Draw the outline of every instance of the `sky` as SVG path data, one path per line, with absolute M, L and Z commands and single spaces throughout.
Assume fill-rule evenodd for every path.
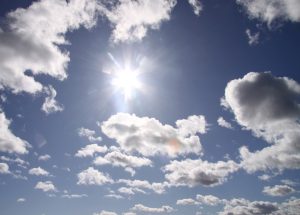
M 2 0 L 0 10 L 0 210 L 0 215 L 69 215 L 140 215 L 153 214 L 188 215 L 256 215 L 260 214 L 283 215 L 295 215 L 300 213 L 300 72 L 300 2 L 295 0 L 69 0 Z

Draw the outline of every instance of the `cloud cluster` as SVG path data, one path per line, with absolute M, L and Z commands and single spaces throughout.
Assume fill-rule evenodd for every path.
M 187 186 L 192 187 L 200 185 L 205 186 L 214 186 L 219 185 L 225 182 L 230 174 L 235 172 L 239 169 L 239 165 L 233 161 L 230 160 L 225 162 L 223 161 L 219 161 L 215 163 L 211 163 L 207 161 L 204 161 L 200 159 L 196 160 L 186 159 L 187 160 L 177 161 L 178 160 L 171 161 L 171 163 L 165 166 L 163 170 L 166 172 L 165 177 L 169 182 L 173 186 Z
M 11 121 L 7 119 L 4 113 L 2 112 L 0 112 L 0 151 L 4 152 L 13 153 L 24 154 L 28 153 L 28 149 L 30 146 L 28 142 L 14 135 L 10 129 L 9 128 Z
M 108 183 L 113 183 L 113 181 L 110 177 L 110 176 L 103 173 L 97 170 L 92 167 L 89 167 L 89 168 L 77 174 L 78 180 L 77 184 L 80 185 L 102 185 Z
M 299 169 L 300 165 L 300 149 L 299 145 L 300 135 L 300 125 L 298 122 L 300 115 L 299 97 L 300 93 L 300 85 L 295 81 L 286 77 L 274 77 L 270 72 L 258 73 L 253 72 L 246 74 L 243 78 L 233 80 L 228 83 L 225 92 L 225 99 L 227 104 L 234 114 L 237 122 L 246 129 L 251 131 L 255 136 L 263 138 L 272 145 L 251 153 L 246 146 L 240 148 L 240 154 L 242 161 L 242 166 L 250 173 L 259 170 L 271 170 L 276 169 L 281 171 L 285 169 Z
M 66 68 L 70 59 L 68 51 L 61 51 L 58 45 L 66 44 L 65 34 L 70 31 L 77 29 L 82 26 L 89 28 L 93 26 L 96 22 L 96 18 L 97 0 L 72 0 L 68 1 L 52 0 L 42 0 L 31 4 L 28 8 L 24 9 L 20 8 L 12 12 L 8 13 L 7 18 L 8 25 L 0 30 L 0 68 L 1 72 L 0 81 L 0 88 L 6 87 L 15 93 L 24 92 L 33 94 L 41 91 L 43 88 L 42 84 L 35 80 L 34 76 L 41 74 L 47 75 L 62 80 L 67 77 Z M 31 71 L 32 75 L 24 73 L 29 70 Z
M 238 4 L 242 5 L 242 6 L 250 17 L 250 18 L 254 18 L 258 19 L 263 22 L 265 22 L 270 26 L 276 21 L 284 21 L 299 22 L 300 20 L 300 2 L 297 0 L 236 0 Z
M 173 157 L 177 155 L 190 153 L 201 154 L 202 148 L 199 137 L 195 134 L 200 133 L 205 133 L 207 124 L 205 120 L 204 116 L 191 116 L 186 119 L 176 121 L 177 128 L 170 125 L 165 125 L 153 118 L 143 117 L 139 117 L 133 114 L 123 113 L 118 113 L 118 114 L 111 116 L 108 120 L 103 122 L 101 126 L 102 132 L 110 138 L 115 139 L 118 144 L 120 145 L 121 149 L 127 152 L 137 152 L 145 156 L 164 155 Z

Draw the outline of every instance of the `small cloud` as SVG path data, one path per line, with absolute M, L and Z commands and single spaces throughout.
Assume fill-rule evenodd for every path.
M 260 37 L 260 33 L 259 32 L 253 33 L 249 30 L 251 29 L 246 29 L 245 33 L 246 33 L 248 40 L 248 44 L 251 46 L 257 45 L 259 42 Z
M 24 198 L 23 198 L 16 199 L 18 200 L 16 201 L 21 203 L 26 201 L 26 199 Z
M 42 176 L 48 176 L 50 175 L 49 172 L 40 167 L 36 167 L 38 168 L 34 168 L 30 169 L 28 173 L 31 175 Z
M 47 154 L 43 155 L 42 155 L 38 157 L 38 160 L 42 161 L 46 161 L 52 158 L 51 157 L 51 156 Z
M 233 126 L 230 124 L 232 123 L 230 123 L 223 118 L 224 117 L 219 117 L 217 121 L 218 125 L 225 128 L 232 129 L 233 129 Z
M 59 104 L 56 100 L 55 98 L 57 94 L 56 90 L 50 85 L 48 87 L 44 87 L 44 89 L 47 95 L 43 104 L 41 108 L 41 110 L 45 112 L 47 115 L 52 113 L 59 112 L 63 111 L 64 109 L 63 105 Z
M 41 181 L 37 183 L 35 187 L 35 189 L 38 189 L 43 191 L 44 192 L 56 192 L 57 190 L 57 189 L 54 184 L 50 181 L 47 181 L 43 182 Z

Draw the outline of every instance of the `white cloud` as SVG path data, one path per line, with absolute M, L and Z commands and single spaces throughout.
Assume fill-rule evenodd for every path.
M 28 173 L 31 175 L 42 176 L 49 176 L 49 172 L 40 167 L 36 167 L 38 168 L 34 168 L 30 169 Z
M 201 159 L 196 160 L 186 159 L 187 160 L 177 161 L 178 160 L 171 161 L 171 163 L 165 166 L 163 170 L 166 172 L 165 177 L 170 183 L 173 186 L 187 186 L 192 187 L 200 185 L 205 186 L 215 186 L 224 183 L 227 179 L 230 173 L 236 172 L 239 168 L 238 164 L 230 160 L 225 162 L 223 161 L 219 161 L 215 163 L 210 163 L 206 161 L 202 161 Z
M 79 173 L 78 172 L 77 178 L 78 176 L 78 180 L 77 184 L 82 185 L 102 185 L 108 183 L 113 183 L 113 181 L 110 177 L 110 176 L 103 173 L 97 170 L 92 167 L 89 167 L 89 168 Z
M 102 165 L 109 164 L 115 166 L 119 166 L 125 168 L 125 170 L 130 172 L 133 176 L 135 174 L 135 170 L 132 168 L 138 168 L 144 166 L 152 166 L 152 161 L 146 158 L 133 156 L 125 154 L 119 151 L 114 151 L 107 153 L 104 157 L 98 156 L 96 159 L 95 157 L 94 164 L 97 165 Z
M 64 109 L 63 105 L 59 104 L 55 99 L 55 98 L 57 94 L 55 89 L 50 85 L 51 86 L 45 87 L 44 88 L 44 89 L 47 95 L 43 104 L 41 108 L 41 110 L 45 112 L 47 114 L 55 113 L 56 112 L 60 112 L 64 110 Z
M 281 180 L 282 183 L 286 185 L 292 186 L 296 186 L 300 184 L 299 183 L 295 181 L 287 179 L 285 179 Z
M 199 201 L 199 203 L 208 205 L 213 206 L 224 203 L 226 201 L 218 198 L 218 197 L 211 195 L 202 195 L 198 194 L 196 197 L 197 201 Z
M 75 155 L 77 157 L 86 157 L 90 156 L 90 157 L 94 156 L 95 153 L 105 153 L 107 151 L 107 147 L 104 145 L 105 146 L 100 146 L 96 144 L 91 144 L 89 145 L 88 145 L 84 147 L 79 150 L 78 151 Z
M 4 113 L 2 112 L 0 112 L 0 151 L 4 152 L 13 153 L 23 154 L 28 153 L 27 147 L 28 149 L 30 146 L 28 142 L 14 135 L 9 128 L 11 121 L 7 119 Z
M 51 156 L 47 154 L 43 155 L 42 155 L 38 157 L 38 160 L 42 161 L 46 161 L 52 158 L 51 157 Z
M 17 165 L 18 166 L 22 168 L 27 168 L 27 167 L 29 164 L 30 163 L 19 158 L 15 158 L 15 159 L 4 156 L 0 156 L 0 160 L 7 162 L 16 163 Z
M 9 174 L 10 173 L 9 168 L 9 166 L 5 163 L 0 163 L 0 174 Z
M 196 205 L 201 204 L 199 202 L 193 199 L 189 198 L 185 199 L 183 199 L 177 200 L 176 204 L 179 205 Z
M 148 189 L 146 190 L 151 190 L 156 193 L 159 194 L 161 194 L 165 192 L 165 187 L 168 186 L 168 183 L 164 182 L 165 183 L 157 183 L 159 182 L 150 183 L 149 181 L 143 180 L 133 180 L 122 179 L 118 180 L 118 183 L 122 183 L 127 185 L 129 187 L 136 189 L 143 190 Z
M 86 137 L 89 141 L 93 143 L 95 142 L 99 142 L 103 139 L 100 137 L 96 137 L 96 132 L 93 130 L 89 130 L 91 129 L 81 127 L 81 128 L 78 129 L 78 135 L 81 137 Z
M 247 74 L 242 78 L 233 80 L 228 83 L 225 92 L 225 99 L 235 116 L 237 122 L 246 129 L 251 131 L 255 136 L 263 138 L 272 145 L 251 153 L 246 146 L 239 149 L 242 160 L 242 166 L 250 173 L 259 170 L 272 170 L 276 169 L 280 171 L 287 169 L 299 169 L 300 165 L 300 148 L 298 147 L 300 138 L 300 125 L 298 121 L 300 114 L 300 106 L 298 102 L 298 98 L 300 94 L 300 85 L 293 80 L 286 77 L 273 77 L 270 72 L 260 73 L 252 72 Z
M 25 202 L 27 200 L 24 198 L 19 198 L 18 197 L 17 202 Z
M 276 185 L 272 187 L 268 186 L 264 187 L 263 192 L 264 193 L 271 196 L 285 196 L 295 192 L 295 189 L 287 185 Z
M 198 16 L 200 15 L 200 13 L 203 9 L 202 2 L 201 4 L 200 0 L 188 0 L 189 3 L 193 8 L 194 13 Z
M 283 21 L 300 22 L 300 2 L 297 0 L 237 0 L 237 3 L 243 6 L 250 18 L 255 18 L 263 22 L 266 22 L 270 28 L 272 24 L 276 21 Z
M 92 215 L 117 215 L 117 213 L 111 211 L 107 211 L 103 210 L 99 213 L 95 213 Z
M 250 46 L 257 45 L 259 42 L 260 34 L 259 32 L 253 33 L 251 33 L 250 29 L 246 29 L 245 33 L 246 33 L 248 39 L 248 43 Z
M 254 215 L 265 214 L 263 215 L 272 214 L 280 209 L 279 208 L 277 203 L 276 203 L 260 201 L 256 201 L 250 202 L 249 200 L 243 199 L 233 199 L 229 201 L 228 200 L 225 206 L 223 211 L 218 214 L 221 215 L 230 215 L 228 214 L 237 215 Z
M 139 212 L 152 213 L 170 213 L 174 211 L 174 210 L 171 206 L 165 205 L 162 206 L 158 208 L 154 208 L 142 205 L 143 204 L 135 204 L 134 207 L 131 208 L 131 210 Z
M 162 22 L 170 19 L 170 14 L 173 8 L 176 4 L 176 0 L 138 0 L 134 1 L 130 0 L 121 0 L 116 3 L 109 9 L 104 6 L 100 9 L 110 22 L 113 26 L 112 39 L 115 43 L 119 42 L 130 41 L 138 41 L 142 39 L 146 36 L 148 29 L 158 29 Z
M 76 198 L 75 199 L 87 197 L 89 197 L 85 194 L 65 194 L 61 196 L 63 198 L 72 199 Z
M 106 198 L 110 198 L 119 199 L 123 199 L 124 197 L 118 194 L 117 194 L 111 193 L 113 194 L 109 194 L 105 195 Z
M 6 87 L 16 94 L 23 91 L 33 94 L 41 91 L 43 88 L 42 84 L 35 80 L 34 77 L 39 74 L 44 74 L 62 80 L 67 77 L 66 68 L 70 59 L 67 51 L 59 49 L 58 45 L 66 44 L 65 34 L 70 31 L 77 29 L 82 26 L 89 28 L 93 26 L 96 22 L 96 18 L 97 0 L 72 0 L 68 1 L 54 0 L 42 0 L 33 3 L 26 9 L 20 8 L 7 14 L 7 26 L 0 31 L 0 68 L 1 72 L 0 81 L 0 88 Z M 24 71 L 31 70 L 33 76 L 26 75 Z
M 206 132 L 206 122 L 204 116 L 191 116 L 183 120 L 176 121 L 177 129 L 169 125 L 164 125 L 154 118 L 142 117 L 137 117 L 135 114 L 119 113 L 112 116 L 106 121 L 102 123 L 101 128 L 103 133 L 109 137 L 115 139 L 122 149 L 128 152 L 132 152 L 136 151 L 145 156 L 152 156 L 160 154 L 162 155 L 175 156 L 181 154 L 186 154 L 190 153 L 201 154 L 202 148 L 199 137 L 195 134 Z
M 54 184 L 50 181 L 47 181 L 43 182 L 41 181 L 37 183 L 35 187 L 35 189 L 39 189 L 43 191 L 44 192 L 56 192 L 57 190 Z
M 219 117 L 217 121 L 218 125 L 225 128 L 232 129 L 233 129 L 232 125 L 222 117 Z

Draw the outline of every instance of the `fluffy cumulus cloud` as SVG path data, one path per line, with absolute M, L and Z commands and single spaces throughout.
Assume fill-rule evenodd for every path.
M 53 192 L 57 191 L 57 189 L 54 184 L 50 181 L 47 181 L 43 182 L 41 181 L 37 183 L 35 187 L 35 189 L 38 189 L 43 191 L 44 192 Z
M 10 173 L 9 168 L 9 166 L 5 163 L 0 163 L 0 174 L 9 174 Z
M 112 7 L 108 8 L 107 6 L 103 5 L 100 10 L 107 18 L 110 22 L 113 28 L 112 36 L 112 40 L 115 42 L 134 41 L 143 39 L 146 36 L 148 29 L 158 29 L 163 21 L 166 21 L 170 19 L 170 14 L 172 10 L 176 4 L 176 0 L 138 0 L 134 1 L 130 0 L 122 0 L 118 1 L 115 1 Z
M 165 166 L 163 170 L 166 172 L 165 177 L 172 186 L 187 186 L 192 187 L 200 185 L 205 186 L 215 186 L 224 183 L 227 179 L 230 173 L 236 172 L 239 168 L 239 165 L 234 162 L 230 160 L 225 162 L 223 161 L 219 161 L 215 163 L 211 163 L 206 161 L 202 161 L 201 159 L 195 160 L 188 159 L 181 161 L 171 161 L 171 163 Z
M 102 123 L 101 128 L 103 133 L 109 137 L 115 139 L 122 149 L 128 152 L 133 152 L 135 151 L 145 156 L 166 155 L 173 157 L 180 154 L 186 154 L 190 153 L 201 154 L 202 148 L 199 137 L 195 134 L 200 133 L 202 134 L 206 132 L 206 127 L 207 125 L 204 116 L 191 116 L 186 119 L 176 121 L 177 128 L 167 124 L 165 125 L 153 118 L 143 117 L 139 117 L 133 114 L 119 113 L 112 116 L 106 121 Z
M 218 125 L 225 128 L 232 129 L 233 129 L 233 128 L 230 122 L 226 121 L 223 117 L 219 117 L 217 121 Z
M 64 110 L 64 109 L 63 105 L 59 104 L 56 100 L 55 98 L 57 94 L 56 90 L 51 86 L 47 86 L 49 87 L 45 87 L 44 89 L 47 95 L 43 104 L 41 108 L 41 110 L 45 112 L 47 114 L 55 113 L 56 112 L 60 112 Z
M 264 187 L 263 192 L 264 193 L 271 196 L 285 196 L 295 192 L 295 189 L 287 185 L 276 185 L 272 187 L 268 186 Z
M 199 202 L 191 198 L 186 198 L 188 199 L 183 199 L 177 200 L 176 204 L 179 205 L 196 205 L 201 204 Z
M 14 135 L 10 129 L 9 128 L 11 121 L 7 119 L 4 113 L 2 112 L 0 112 L 0 151 L 4 152 L 13 153 L 23 154 L 28 153 L 28 149 L 30 146 L 28 142 Z
M 300 141 L 300 125 L 298 121 L 300 114 L 299 96 L 300 94 L 300 85 L 295 81 L 286 77 L 274 77 L 270 72 L 258 73 L 252 72 L 247 74 L 242 78 L 233 80 L 229 82 L 225 90 L 225 99 L 227 104 L 234 114 L 237 122 L 246 129 L 251 131 L 255 136 L 263 138 L 272 145 L 251 153 L 246 146 L 239 149 L 242 161 L 242 166 L 249 172 L 253 172 L 259 170 L 271 170 L 276 169 L 281 171 L 287 168 L 292 169 L 299 169 L 300 165 L 300 149 L 299 145 Z
M 157 182 L 150 183 L 149 181 L 143 180 L 135 180 L 121 179 L 117 181 L 119 182 L 118 183 L 124 184 L 129 187 L 132 188 L 133 191 L 142 191 L 142 193 L 146 193 L 145 190 L 151 190 L 156 193 L 159 194 L 165 193 L 165 189 L 168 185 L 169 184 L 165 182 L 161 183 Z
M 47 154 L 43 155 L 42 155 L 38 157 L 38 160 L 42 161 L 46 161 L 52 158 L 51 157 L 51 156 Z
M 16 93 L 23 92 L 32 93 L 40 92 L 43 88 L 42 84 L 34 79 L 34 75 L 43 74 L 48 75 L 61 80 L 65 79 L 67 75 L 66 71 L 67 65 L 70 59 L 68 51 L 61 51 L 58 45 L 66 44 L 65 34 L 69 31 L 77 29 L 81 26 L 88 28 L 92 27 L 96 22 L 97 0 L 72 0 L 68 1 L 54 0 L 42 0 L 33 3 L 28 8 L 24 9 L 20 8 L 7 14 L 7 25 L 0 30 L 0 69 L 1 73 L 0 80 L 0 87 L 6 87 Z M 33 76 L 24 73 L 30 69 Z
M 269 26 L 275 21 L 284 21 L 299 22 L 300 20 L 300 2 L 297 0 L 237 0 L 237 3 L 241 5 L 246 11 L 250 18 L 255 18 L 267 23 Z
M 223 211 L 218 214 L 221 215 L 254 215 L 265 214 L 265 215 L 269 214 L 273 214 L 273 213 L 278 211 L 279 209 L 278 205 L 279 204 L 270 202 L 256 201 L 250 202 L 249 200 L 243 199 L 233 199 L 229 201 L 226 204 Z
M 107 147 L 105 146 L 100 146 L 96 144 L 92 144 L 88 145 L 84 147 L 79 150 L 78 151 L 75 155 L 77 157 L 90 157 L 94 156 L 95 153 L 105 153 L 107 151 Z
M 49 176 L 49 172 L 40 167 L 36 167 L 38 168 L 33 168 L 28 171 L 28 172 L 30 175 L 43 176 Z
M 104 156 L 97 156 L 99 157 L 95 158 L 94 163 L 96 165 L 105 165 L 109 164 L 115 166 L 119 166 L 125 168 L 125 170 L 129 172 L 133 175 L 135 174 L 135 172 L 134 168 L 138 168 L 144 166 L 152 166 L 152 161 L 146 158 L 133 156 L 125 154 L 119 151 L 113 151 L 108 153 Z
M 226 200 L 219 199 L 219 198 L 213 195 L 202 195 L 198 194 L 196 197 L 197 201 L 202 204 L 213 206 L 226 202 Z
M 110 177 L 110 176 L 101 172 L 97 170 L 92 167 L 87 168 L 89 169 L 84 170 L 77 175 L 78 179 L 78 180 L 77 184 L 82 185 L 102 185 L 108 183 L 112 183 L 113 181 Z
M 103 139 L 101 137 L 97 137 L 96 134 L 97 133 L 93 130 L 86 128 L 82 127 L 78 129 L 78 135 L 81 137 L 86 137 L 89 141 L 93 143 L 98 142 L 99 142 Z
M 171 206 L 165 205 L 162 206 L 158 208 L 149 207 L 141 204 L 135 204 L 131 209 L 131 210 L 139 212 L 150 213 L 170 213 L 174 211 L 174 210 Z

